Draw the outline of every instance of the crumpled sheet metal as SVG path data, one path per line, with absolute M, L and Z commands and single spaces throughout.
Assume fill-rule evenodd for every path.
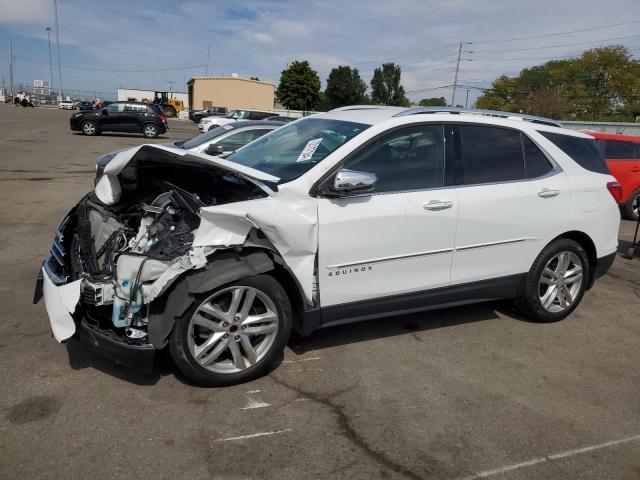
M 204 207 L 200 210 L 201 224 L 195 232 L 194 246 L 228 247 L 243 245 L 251 228 L 259 228 L 274 246 L 298 280 L 303 289 L 307 302 L 312 303 L 312 297 L 315 257 L 317 250 L 317 210 L 315 202 L 310 202 L 308 197 L 301 201 L 294 192 L 283 189 L 276 196 L 218 206 Z

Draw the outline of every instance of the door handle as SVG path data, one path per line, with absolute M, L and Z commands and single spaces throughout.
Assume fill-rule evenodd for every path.
M 631 172 L 638 173 L 636 172 L 640 172 L 640 167 L 632 167 L 631 170 Z
M 554 197 L 560 194 L 560 191 L 554 189 L 544 188 L 538 192 L 538 196 L 544 198 L 549 198 Z
M 427 210 L 431 210 L 431 211 L 447 209 L 453 207 L 453 203 L 452 201 L 442 200 L 430 200 L 430 201 L 424 204 L 423 203 L 423 208 Z

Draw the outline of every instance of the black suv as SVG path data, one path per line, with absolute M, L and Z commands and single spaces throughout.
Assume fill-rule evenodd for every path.
M 74 131 L 79 131 L 86 135 L 96 135 L 102 132 L 118 132 L 141 133 L 148 138 L 154 138 L 168 130 L 168 125 L 166 117 L 159 106 L 137 102 L 115 102 L 110 104 L 105 108 L 81 112 L 72 114 L 70 118 L 70 128 Z
M 228 112 L 226 107 L 219 107 L 212 106 L 202 109 L 189 111 L 189 119 L 196 123 L 199 123 L 201 119 L 206 117 L 213 116 L 218 116 L 222 117 L 226 116 Z

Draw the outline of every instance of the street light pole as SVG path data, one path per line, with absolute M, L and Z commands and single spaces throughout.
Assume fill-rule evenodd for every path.
M 58 70 L 59 78 L 58 93 L 59 99 L 61 102 L 63 93 L 62 88 L 61 60 L 60 52 L 59 35 L 60 26 L 59 28 L 57 1 L 58 0 L 54 0 L 55 20 L 55 29 L 57 49 L 58 63 Z
M 51 40 L 50 35 L 52 28 L 51 26 L 46 26 L 45 30 L 47 31 L 48 41 L 49 64 L 50 70 L 50 76 L 49 81 L 50 79 L 49 92 L 49 97 L 51 96 L 51 92 L 53 88 L 53 68 L 52 59 L 51 44 Z
M 465 109 L 468 108 L 468 102 L 469 94 L 470 90 L 468 89 L 467 88 L 466 92 Z

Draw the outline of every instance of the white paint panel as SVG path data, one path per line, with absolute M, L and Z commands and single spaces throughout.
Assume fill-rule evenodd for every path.
M 43 295 L 47 312 L 55 339 L 59 342 L 69 339 L 75 333 L 76 327 L 70 313 L 74 311 L 80 296 L 80 280 L 75 281 L 65 285 L 57 286 L 52 282 L 43 268 Z
M 318 199 L 319 231 L 319 276 L 321 303 L 323 307 L 339 304 L 440 287 L 449 285 L 452 253 L 457 219 L 457 201 L 455 188 L 383 194 L 339 199 Z M 423 205 L 435 200 L 452 202 L 452 207 L 440 210 L 426 210 Z
M 543 247 L 557 235 L 564 232 L 570 206 L 571 193 L 566 175 L 562 172 L 555 175 L 537 180 L 463 187 L 458 189 L 459 209 L 459 220 L 455 244 L 456 250 L 453 255 L 451 284 L 458 284 L 527 272 Z M 544 188 L 560 191 L 557 196 L 544 198 L 538 195 Z M 466 248 L 476 246 L 480 248 Z

